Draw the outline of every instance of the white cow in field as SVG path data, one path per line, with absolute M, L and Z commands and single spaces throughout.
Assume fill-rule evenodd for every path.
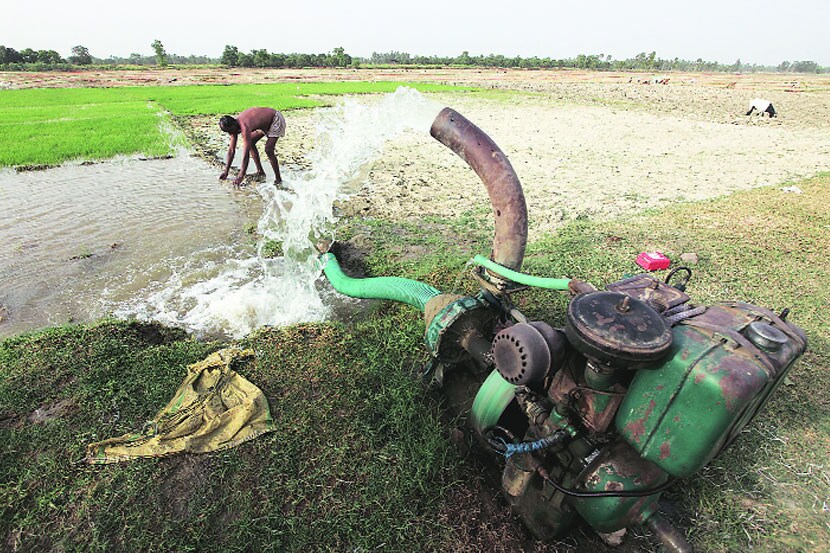
M 755 110 L 763 116 L 764 113 L 768 114 L 770 118 L 776 116 L 776 111 L 771 102 L 767 100 L 759 98 L 756 98 L 751 101 L 749 105 L 749 109 L 746 113 L 746 115 L 751 115 Z

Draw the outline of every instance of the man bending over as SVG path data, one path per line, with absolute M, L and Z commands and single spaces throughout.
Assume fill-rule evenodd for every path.
M 283 115 L 275 109 L 264 107 L 252 107 L 241 112 L 237 118 L 227 115 L 219 119 L 219 128 L 230 135 L 230 141 L 224 170 L 219 177 L 221 181 L 226 179 L 235 154 L 238 136 L 242 134 L 243 146 L 243 158 L 239 172 L 233 182 L 234 186 L 240 186 L 246 174 L 249 158 L 253 158 L 257 171 L 256 176 L 264 176 L 265 173 L 261 164 L 256 144 L 260 139 L 267 136 L 265 151 L 275 174 L 274 185 L 282 182 L 275 150 L 277 139 L 285 135 L 286 124 Z

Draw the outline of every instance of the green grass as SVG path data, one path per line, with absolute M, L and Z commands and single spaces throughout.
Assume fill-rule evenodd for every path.
M 282 111 L 326 105 L 329 97 L 338 95 L 393 92 L 398 86 L 409 86 L 424 92 L 469 90 L 461 87 L 416 83 L 370 82 L 335 82 L 330 83 L 288 83 L 223 86 L 216 85 L 165 87 L 138 87 L 79 89 L 33 89 L 0 91 L 0 131 L 4 139 L 0 143 L 0 166 L 56 165 L 71 159 L 105 159 L 120 154 L 140 154 L 156 156 L 172 153 L 176 146 L 162 124 L 166 111 L 175 116 L 233 114 L 252 106 L 269 106 Z
M 38 165 L 54 165 L 70 159 L 90 160 L 108 158 L 121 154 L 141 153 L 148 156 L 160 156 L 172 152 L 171 139 L 162 131 L 163 114 L 145 102 L 117 102 L 119 103 L 0 109 L 0 117 L 8 117 L 0 126 L 5 139 L 0 146 L 0 165 L 15 166 Z
M 190 364 L 223 345 L 193 341 L 180 332 L 153 325 L 110 321 L 51 329 L 0 341 L 0 542 L 5 550 L 310 551 L 562 551 L 562 544 L 532 544 L 497 495 L 498 482 L 489 467 L 455 449 L 437 397 L 425 393 L 415 373 L 425 359 L 421 314 L 406 305 L 377 301 L 369 314 L 350 324 L 331 323 L 262 330 L 240 342 L 257 353 L 244 375 L 264 391 L 280 429 L 227 452 L 92 467 L 77 463 L 87 443 L 137 429 L 169 400 Z M 667 495 L 677 508 L 670 518 L 688 533 L 697 551 L 722 552 L 822 551 L 830 541 L 826 505 L 830 492 L 827 463 L 830 446 L 830 335 L 826 313 L 830 300 L 830 266 L 823 260 L 830 249 L 830 174 L 799 183 L 803 195 L 767 188 L 607 222 L 578 221 L 529 246 L 524 271 L 542 276 L 574 276 L 599 286 L 639 270 L 633 261 L 639 251 L 659 249 L 676 261 L 679 253 L 694 251 L 699 257 L 688 291 L 696 303 L 741 299 L 778 310 L 791 307 L 790 319 L 808 332 L 809 349 L 758 417 L 727 452 L 693 477 L 676 484 Z M 429 220 L 414 226 L 371 221 L 351 222 L 345 234 L 363 234 L 374 248 L 365 260 L 366 274 L 403 276 L 428 282 L 443 290 L 474 291 L 463 264 L 475 253 L 488 253 L 491 235 L 491 213 L 472 212 L 454 221 Z M 520 309 L 530 317 L 561 325 L 567 298 L 564 294 L 533 290 L 515 296 Z M 604 551 L 597 539 L 577 529 L 568 551 Z M 624 551 L 655 551 L 655 546 L 637 531 Z M 37 422 L 36 413 L 56 409 L 60 415 Z
M 407 86 L 425 92 L 465 91 L 470 88 L 424 83 L 374 82 L 343 81 L 345 82 L 256 84 L 225 86 L 213 86 L 154 87 L 148 92 L 149 98 L 157 102 L 176 115 L 208 115 L 238 112 L 255 105 L 267 106 L 282 110 L 316 107 L 330 104 L 324 97 L 351 94 L 389 93 L 401 86 Z
M 93 468 L 79 463 L 88 442 L 136 430 L 162 406 L 184 376 L 185 366 L 217 348 L 218 344 L 201 344 L 158 326 L 108 321 L 83 328 L 64 328 L 8 340 L 0 345 L 0 448 L 0 535 L 3 543 L 29 550 L 214 550 L 339 551 L 383 546 L 396 549 L 412 545 L 420 550 L 447 530 L 429 517 L 442 495 L 444 469 L 456 462 L 444 439 L 432 404 L 413 382 L 408 362 L 398 352 L 418 349 L 417 318 L 401 309 L 351 329 L 329 324 L 263 331 L 245 342 L 257 350 L 257 361 L 245 374 L 267 394 L 278 430 L 237 449 L 213 455 L 198 455 Z M 58 405 L 64 406 L 62 415 L 41 423 L 27 423 L 26 413 Z M 384 339 L 390 348 L 378 349 L 373 344 Z

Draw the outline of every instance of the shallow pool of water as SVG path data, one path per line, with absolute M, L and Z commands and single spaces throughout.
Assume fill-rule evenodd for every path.
M 217 179 L 218 169 L 186 153 L 170 160 L 122 160 L 84 166 L 72 164 L 53 169 L 18 174 L 7 169 L 0 174 L 0 337 L 67 322 L 84 322 L 107 315 L 158 321 L 183 328 L 199 337 L 241 337 L 266 324 L 275 326 L 326 319 L 334 305 L 354 302 L 333 292 L 321 279 L 319 261 L 314 245 L 318 238 L 333 238 L 336 221 L 332 205 L 365 178 L 365 167 L 381 155 L 385 143 L 410 128 L 426 133 L 441 106 L 425 100 L 417 91 L 401 88 L 396 93 L 368 99 L 348 99 L 331 109 L 319 110 L 316 147 L 308 155 L 310 169 L 281 167 L 283 186 L 279 190 L 269 183 L 237 189 Z M 280 244 L 284 255 L 273 258 L 263 255 L 265 241 Z
M 203 161 L 185 154 L 172 159 L 160 160 L 127 159 L 90 165 L 69 165 L 47 170 L 19 173 L 9 170 L 0 171 L 0 306 L 0 335 L 6 336 L 39 327 L 93 319 L 107 314 L 155 283 L 165 283 L 183 261 L 198 259 L 201 265 L 253 250 L 253 238 L 244 229 L 258 218 L 262 206 L 257 194 L 250 190 L 235 190 L 217 180 L 217 170 Z

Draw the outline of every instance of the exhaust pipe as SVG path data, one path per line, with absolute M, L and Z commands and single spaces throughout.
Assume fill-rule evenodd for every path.
M 487 190 L 495 216 L 495 231 L 491 259 L 500 265 L 518 272 L 521 268 L 527 241 L 527 207 L 519 180 L 506 156 L 495 143 L 482 130 L 451 108 L 444 108 L 433 122 L 430 133 L 434 138 L 452 150 L 472 168 L 483 182 Z
M 669 521 L 658 512 L 654 512 L 644 523 L 654 532 L 665 548 L 670 553 L 692 553 L 692 549 L 681 532 L 673 527 Z

